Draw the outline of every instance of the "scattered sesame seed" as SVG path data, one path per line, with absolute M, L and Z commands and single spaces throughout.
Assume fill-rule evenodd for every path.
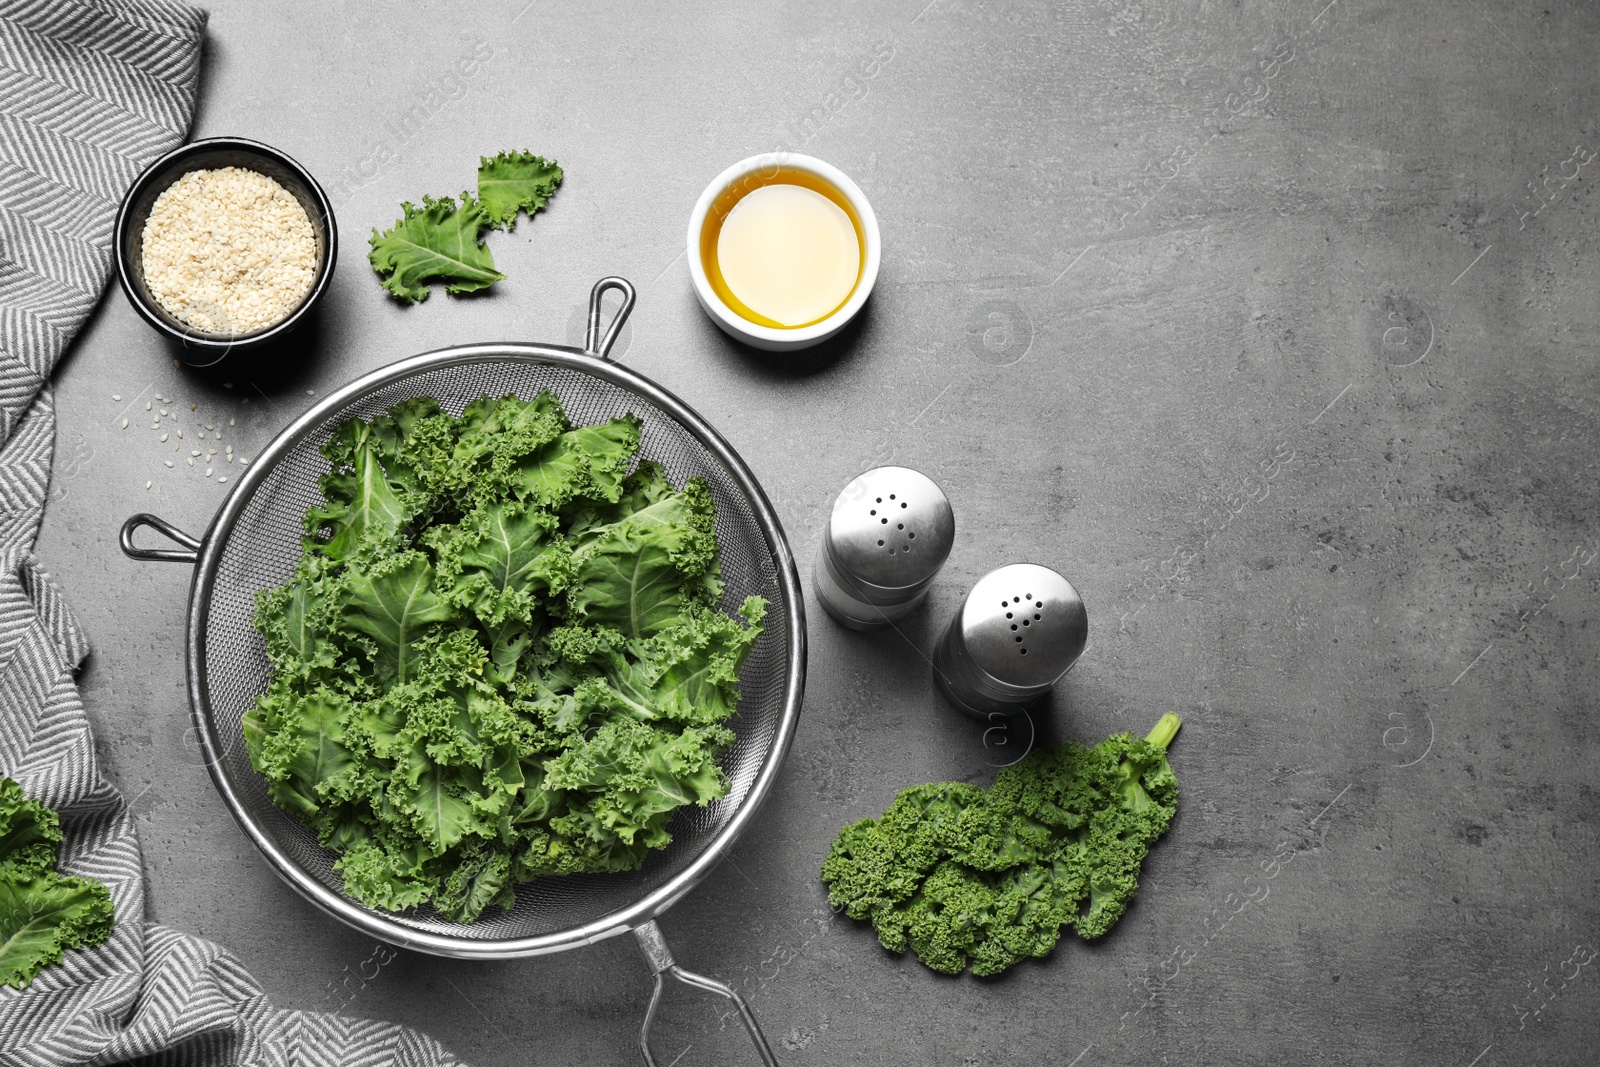
M 121 420 L 121 428 L 126 429 L 129 424 L 129 420 L 125 418 Z
M 193 457 L 186 460 L 187 465 L 192 467 L 194 463 Z
M 247 466 L 250 462 L 248 458 L 240 457 L 238 461 L 241 466 Z
M 213 471 L 211 468 L 207 468 L 205 472 L 205 476 L 209 478 L 213 475 Z
M 180 430 L 176 431 L 177 438 L 181 440 L 183 437 L 183 432 L 180 428 Z
M 152 402 L 147 402 L 145 406 L 145 410 L 148 411 L 153 410 L 153 406 Z
M 250 403 L 250 398 L 244 397 L 240 403 L 246 404 Z
M 163 433 L 160 438 L 160 443 L 165 443 L 168 441 L 170 434 Z
M 147 490 L 151 489 L 153 485 L 153 481 L 149 480 L 145 483 L 145 489 Z
M 191 403 L 190 407 L 191 413 L 197 409 L 197 403 Z
M 228 425 L 231 427 L 236 425 L 236 418 L 230 418 Z
M 181 365 L 180 361 L 174 357 L 173 363 L 175 367 L 180 367 Z
M 169 468 L 174 467 L 174 462 L 170 461 L 164 461 L 164 465 Z
M 197 457 L 202 455 L 202 452 L 199 450 L 193 450 L 190 455 Z
M 230 444 L 225 447 L 226 452 L 231 455 L 234 451 L 234 447 Z
M 227 480 L 226 476 L 222 476 L 217 479 L 218 484 L 226 484 Z
M 307 389 L 305 393 L 309 396 L 315 396 L 315 390 L 311 389 Z
M 122 398 L 121 394 L 113 394 L 112 398 L 114 402 L 121 402 Z
M 234 383 L 230 382 L 224 382 L 222 386 L 226 389 L 231 389 L 234 387 Z
M 204 424 L 204 429 L 211 431 L 215 431 L 215 426 L 212 424 Z
M 204 440 L 206 436 L 205 431 L 201 431 L 197 433 L 198 439 Z
M 181 446 L 175 444 L 174 447 L 174 451 L 177 452 L 181 451 Z
M 213 455 L 217 454 L 218 449 L 211 448 L 207 450 L 207 455 Z

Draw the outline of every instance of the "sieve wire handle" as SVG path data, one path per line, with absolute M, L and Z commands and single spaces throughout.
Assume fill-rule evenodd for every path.
M 640 1048 L 647 1067 L 659 1067 L 649 1045 L 650 1034 L 663 992 L 664 974 L 669 974 L 685 984 L 717 994 L 732 1002 L 759 1055 L 764 1067 L 778 1067 L 777 1061 L 753 1014 L 737 992 L 722 982 L 688 971 L 677 965 L 656 922 L 652 919 L 633 931 L 652 971 L 653 989 L 640 1035 Z
M 589 304 L 584 350 L 586 354 L 596 356 L 603 361 L 609 361 L 609 353 L 623 326 L 631 313 L 636 300 L 636 292 L 631 283 L 620 277 L 610 276 L 599 280 L 592 289 Z M 605 292 L 615 289 L 623 295 L 622 305 L 607 327 L 602 338 L 601 329 L 601 306 Z
M 202 542 L 157 516 L 146 513 L 132 515 L 123 525 L 120 536 L 120 544 L 125 555 L 136 560 L 186 563 L 192 565 L 196 563 Z M 138 547 L 133 540 L 134 532 L 143 527 L 149 527 L 163 534 L 171 540 L 183 546 L 184 550 L 168 549 L 147 549 Z

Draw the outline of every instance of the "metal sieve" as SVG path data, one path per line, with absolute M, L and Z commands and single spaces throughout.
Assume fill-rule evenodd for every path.
M 655 1065 L 648 1040 L 666 974 L 732 1000 L 765 1064 L 777 1063 L 753 1016 L 734 989 L 677 966 L 654 919 L 703 879 L 749 823 L 775 780 L 794 733 L 802 699 L 806 654 L 803 603 L 796 567 L 775 512 L 748 467 L 706 421 L 668 391 L 606 358 L 635 301 L 634 287 L 620 278 L 605 278 L 591 292 L 585 349 L 518 343 L 465 345 L 414 356 L 364 376 L 326 397 L 281 432 L 240 479 L 202 537 L 196 539 L 152 515 L 134 515 L 122 528 L 121 547 L 131 558 L 195 564 L 187 621 L 186 662 L 192 714 L 211 776 L 235 820 L 280 876 L 310 901 L 343 922 L 384 941 L 442 956 L 498 960 L 556 952 L 634 931 L 655 981 L 639 1040 L 646 1064 Z M 317 480 L 329 467 L 319 450 L 340 423 L 352 417 L 372 418 L 408 397 L 431 396 L 454 415 L 481 395 L 532 398 L 546 388 L 559 397 L 574 425 L 597 423 L 631 412 L 643 422 L 639 456 L 660 462 L 676 484 L 697 475 L 712 486 L 725 589 L 723 611 L 756 594 L 770 602 L 764 629 L 741 670 L 738 714 L 729 724 L 737 738 L 720 758 L 730 789 L 711 806 L 682 810 L 670 825 L 673 841 L 634 872 L 542 878 L 517 886 L 515 907 L 466 925 L 448 921 L 428 907 L 394 915 L 370 909 L 345 894 L 331 853 L 292 817 L 274 805 L 248 758 L 240 722 L 270 681 L 265 641 L 251 624 L 257 592 L 289 581 L 301 556 L 304 511 L 322 499 Z M 144 525 L 163 532 L 183 549 L 139 549 L 132 537 Z M 601 299 L 611 288 L 622 292 L 623 304 L 601 337 Z

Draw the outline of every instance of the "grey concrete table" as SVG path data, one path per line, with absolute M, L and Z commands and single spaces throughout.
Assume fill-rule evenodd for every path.
M 182 372 L 114 292 L 59 373 L 60 453 L 40 551 L 83 617 L 96 649 L 83 679 L 106 765 L 138 813 L 154 916 L 234 949 L 280 1003 L 414 1022 L 477 1065 L 631 1063 L 647 978 L 629 940 L 519 963 L 475 964 L 384 952 L 310 908 L 274 877 L 229 820 L 188 737 L 180 643 L 188 569 L 129 563 L 114 547 L 117 524 L 142 509 L 200 530 L 228 489 L 172 458 L 141 420 L 155 393 L 188 407 L 246 456 L 326 389 L 406 354 L 469 340 L 576 340 L 576 312 L 596 277 L 619 272 L 641 290 L 624 360 L 695 404 L 741 450 L 773 496 L 799 557 L 809 560 L 831 495 L 858 470 L 893 460 L 931 473 L 955 502 L 960 537 L 945 573 L 902 635 L 842 632 L 812 604 L 806 710 L 781 784 L 746 841 L 662 922 L 685 963 L 744 989 L 786 1063 L 989 1064 L 1592 1063 L 1600 978 L 1577 944 L 1600 945 L 1596 882 L 1600 403 L 1596 174 L 1599 7 L 1581 0 L 1322 0 L 1169 5 L 1132 0 L 773 3 L 721 8 L 535 3 L 365 5 L 218 2 L 210 25 L 198 135 L 243 134 L 283 147 L 318 174 L 336 198 L 345 248 L 306 367 L 252 380 Z M 1101 943 L 1075 940 L 995 981 L 950 980 L 878 949 L 869 928 L 829 914 L 816 866 L 841 824 L 879 812 L 902 785 L 950 777 L 987 782 L 993 757 L 935 695 L 924 654 L 968 585 L 991 567 L 1021 558 L 1053 565 L 1077 582 L 1091 611 L 1091 648 L 1051 707 L 1053 732 L 1093 740 L 1179 710 L 1182 812 L 1149 861 L 1138 903 Z M 731 161 L 775 146 L 820 155 L 848 171 L 874 199 L 887 252 L 866 323 L 847 343 L 813 360 L 774 360 L 727 342 L 694 305 L 682 253 L 686 215 L 704 183 Z M 516 146 L 558 157 L 569 178 L 548 212 L 493 245 L 507 280 L 484 300 L 390 304 L 364 262 L 364 238 L 406 199 L 468 187 L 479 154 Z M 742 1038 L 705 999 L 673 991 L 660 1047 L 682 1066 L 746 1061 Z

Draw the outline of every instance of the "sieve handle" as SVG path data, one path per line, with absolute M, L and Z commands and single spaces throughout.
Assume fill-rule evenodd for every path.
M 634 306 L 637 294 L 631 283 L 620 277 L 610 276 L 599 280 L 592 289 L 589 304 L 584 352 L 609 362 L 609 353 Z M 604 294 L 613 288 L 623 294 L 623 303 L 601 337 L 601 307 Z
M 716 980 L 688 971 L 677 965 L 656 922 L 652 919 L 633 931 L 652 971 L 653 989 L 640 1035 L 640 1048 L 647 1067 L 659 1067 L 649 1045 L 650 1034 L 663 992 L 664 974 L 669 974 L 685 984 L 717 994 L 732 1002 L 759 1055 L 764 1067 L 778 1067 L 777 1061 L 754 1016 L 743 999 L 730 987 Z
M 125 555 L 136 560 L 186 563 L 192 565 L 196 563 L 202 542 L 157 516 L 146 513 L 132 515 L 122 526 L 119 542 Z M 134 532 L 143 527 L 152 528 L 184 547 L 184 550 L 168 549 L 147 549 L 136 546 L 133 539 Z

